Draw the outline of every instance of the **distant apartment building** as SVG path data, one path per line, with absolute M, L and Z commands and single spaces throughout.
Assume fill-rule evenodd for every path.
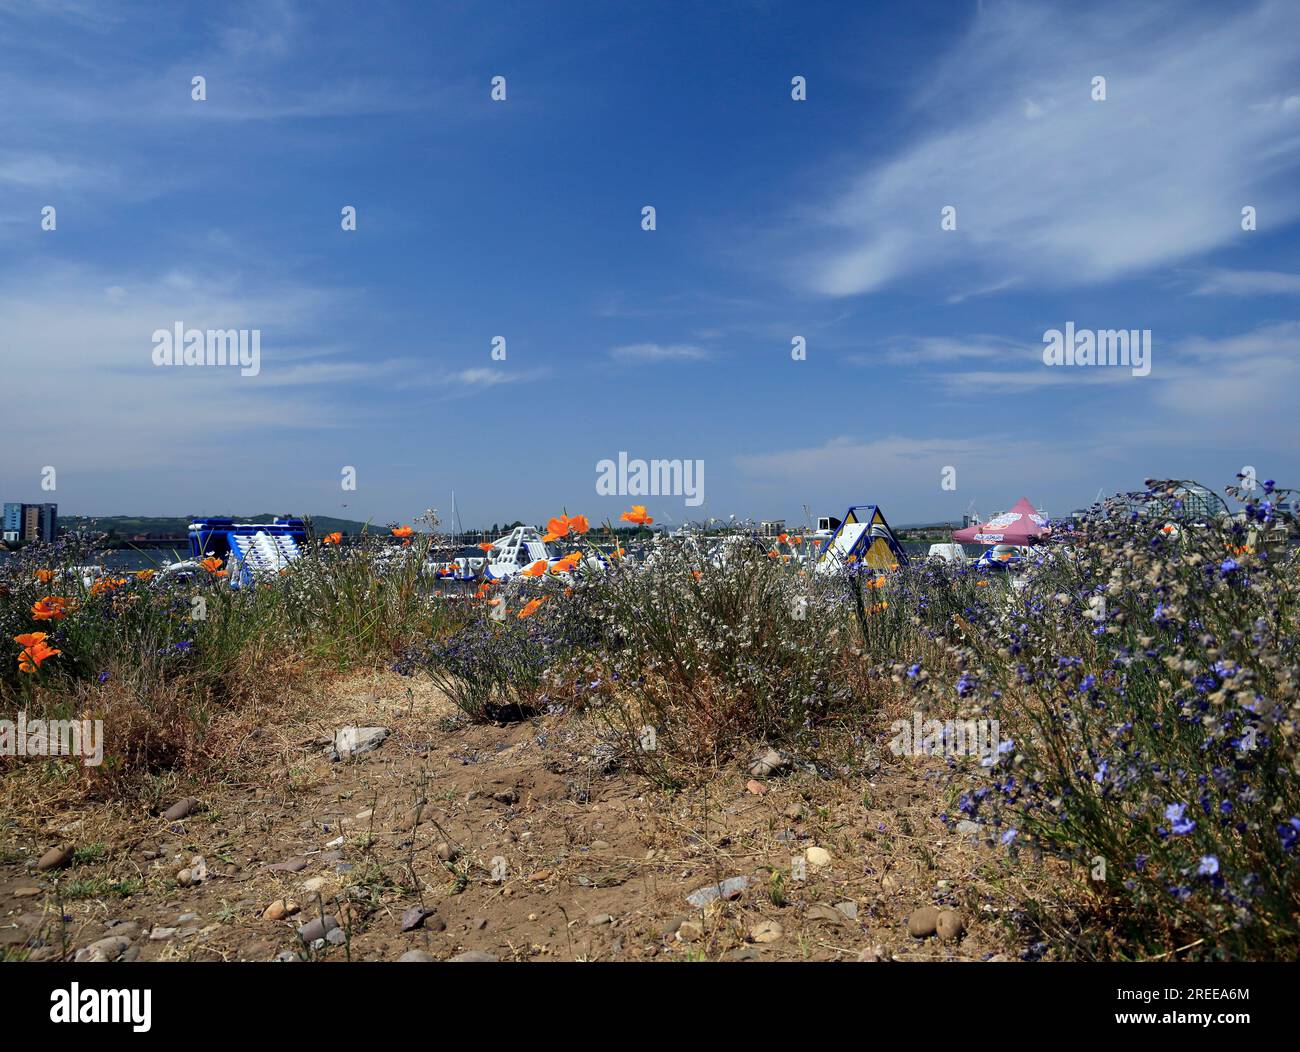
M 784 520 L 765 520 L 760 522 L 760 535 L 766 538 L 776 537 L 785 532 L 785 524 Z
M 7 542 L 30 542 L 39 541 L 52 542 L 58 535 L 58 520 L 57 503 L 30 504 L 7 502 L 3 504 L 3 516 L 0 539 Z
M 22 529 L 23 504 L 6 502 L 3 506 L 3 517 L 0 523 L 0 539 L 10 542 L 19 540 Z
M 56 540 L 58 532 L 58 507 L 56 503 L 44 503 L 40 506 L 40 531 L 42 540 L 51 543 Z

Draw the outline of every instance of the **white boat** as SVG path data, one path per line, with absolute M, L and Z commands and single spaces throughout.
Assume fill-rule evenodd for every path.
M 449 561 L 435 564 L 432 568 L 439 576 L 465 580 L 479 579 L 504 580 L 513 577 L 541 560 L 550 567 L 559 561 L 559 557 L 536 527 L 520 525 L 495 541 L 482 557 L 462 556 Z M 586 568 L 596 569 L 603 567 L 602 559 L 590 554 L 581 562 Z
M 712 547 L 707 556 L 709 564 L 715 568 L 721 568 L 733 561 L 745 550 L 763 551 L 768 546 L 760 539 L 750 534 L 733 534 L 720 537 Z
M 60 572 L 63 577 L 75 579 L 79 579 L 84 587 L 89 588 L 99 579 L 107 576 L 108 572 L 105 565 L 79 565 L 70 567 Z
M 159 569 L 154 582 L 160 584 L 168 581 L 185 580 L 208 573 L 199 560 L 195 559 L 187 559 L 178 561 L 168 562 Z
M 505 579 L 511 577 L 539 561 L 544 561 L 549 565 L 556 558 L 550 549 L 537 528 L 530 526 L 519 526 L 492 543 L 492 548 L 485 553 L 484 575 L 490 579 Z
M 957 543 L 936 543 L 930 545 L 927 555 L 928 559 L 935 559 L 950 563 L 963 564 L 970 561 L 962 545 Z

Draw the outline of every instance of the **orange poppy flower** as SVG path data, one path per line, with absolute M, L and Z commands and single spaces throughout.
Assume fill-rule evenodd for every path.
M 135 571 L 135 576 L 138 580 L 147 581 L 157 574 L 155 570 L 146 569 L 146 570 Z
M 47 596 L 38 600 L 32 607 L 32 617 L 37 620 L 64 620 L 73 605 L 70 600 L 63 597 Z
M 413 534 L 413 528 L 409 526 L 400 526 L 398 527 L 392 528 L 391 532 L 393 537 L 400 538 L 410 538 Z
M 27 639 L 32 640 L 24 648 L 18 658 L 19 667 L 20 671 L 30 674 L 35 672 L 44 661 L 53 656 L 59 655 L 61 651 L 50 647 L 45 641 L 45 633 L 33 633 L 20 637 L 15 637 L 16 641 Z
M 521 572 L 523 576 L 532 577 L 540 577 L 546 572 L 547 566 L 546 560 L 538 560 Z
M 499 598 L 493 598 L 488 600 L 488 605 L 494 607 L 501 604 L 502 600 Z
M 49 569 L 39 569 L 35 571 L 35 579 L 43 584 L 48 584 L 55 576 L 54 571 Z
M 799 545 L 803 543 L 803 537 L 799 535 L 795 535 L 792 540 L 795 545 Z
M 645 505 L 634 505 L 630 511 L 622 513 L 621 520 L 638 525 L 648 525 L 653 524 L 654 519 L 647 514 Z
M 570 573 L 580 560 L 582 556 L 580 552 L 573 552 L 556 562 L 552 568 L 552 573 Z
M 695 570 L 691 572 L 696 581 L 701 580 L 703 575 L 701 571 Z
M 549 543 L 559 540 L 559 535 L 549 531 L 543 535 L 542 539 L 544 543 Z
M 98 595 L 113 591 L 117 588 L 126 583 L 125 578 L 101 578 L 92 585 L 90 591 L 92 595 Z
M 554 534 L 556 538 L 566 536 L 569 532 L 569 523 L 567 517 L 562 516 L 549 519 L 547 525 L 547 529 L 550 534 Z
M 494 547 L 494 544 L 490 542 L 482 542 L 477 545 L 480 549 L 486 553 L 491 551 Z
M 981 580 L 976 582 L 976 587 L 986 587 L 989 582 L 985 580 Z
M 333 532 L 326 535 L 323 539 L 323 544 L 328 545 L 340 545 L 342 538 L 342 532 Z
M 13 640 L 25 649 L 30 648 L 44 641 L 47 637 L 47 633 L 43 632 L 32 632 L 23 634 L 13 637 Z
M 586 534 L 590 529 L 590 525 L 586 516 L 582 515 L 568 517 L 568 524 L 571 532 L 578 534 Z
M 212 556 L 201 561 L 200 565 L 211 573 L 215 573 L 221 569 L 222 561 L 218 558 Z
M 527 603 L 517 614 L 517 618 L 523 619 L 533 615 L 543 602 L 543 598 L 535 598 Z
M 788 540 L 788 534 L 784 533 L 778 534 L 777 540 L 781 543 L 786 543 Z

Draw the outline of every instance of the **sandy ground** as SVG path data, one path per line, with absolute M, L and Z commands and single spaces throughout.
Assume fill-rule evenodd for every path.
M 458 726 L 451 703 L 431 688 L 387 672 L 340 678 L 289 724 L 256 744 L 267 759 L 221 785 L 177 784 L 164 802 L 196 797 L 201 809 L 175 822 L 122 803 L 83 807 L 75 813 L 6 815 L 0 828 L 0 954 L 10 959 L 271 960 L 395 960 L 413 950 L 441 960 L 474 951 L 504 960 L 1016 960 L 1038 938 L 1012 906 L 1030 863 L 1010 865 L 1004 850 L 956 832 L 940 819 L 962 789 L 940 765 L 893 759 L 860 779 L 823 778 L 803 770 L 755 783 L 739 763 L 699 789 L 665 794 L 633 771 L 602 769 L 595 728 L 576 716 L 556 715 L 504 726 Z M 351 760 L 332 760 L 325 746 L 336 728 L 349 724 L 392 728 L 380 748 Z M 908 932 L 908 916 L 924 905 L 955 910 L 964 930 L 956 937 L 915 937 Z M 746 887 L 698 907 L 686 896 L 738 876 Z M 41 872 L 36 861 L 59 845 L 79 852 L 66 867 Z M 330 940 L 300 928 L 323 915 L 340 925 Z

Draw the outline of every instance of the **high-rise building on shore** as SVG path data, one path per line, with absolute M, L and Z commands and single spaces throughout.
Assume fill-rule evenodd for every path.
M 6 501 L 3 505 L 3 517 L 0 521 L 0 540 L 11 542 L 54 541 L 58 532 L 58 507 L 56 503 L 28 504 Z
M 40 528 L 42 540 L 51 543 L 56 539 L 58 531 L 58 507 L 56 503 L 42 503 L 40 507 Z
M 22 526 L 22 503 L 5 502 L 3 506 L 3 517 L 0 521 L 0 540 L 7 541 L 18 541 Z

